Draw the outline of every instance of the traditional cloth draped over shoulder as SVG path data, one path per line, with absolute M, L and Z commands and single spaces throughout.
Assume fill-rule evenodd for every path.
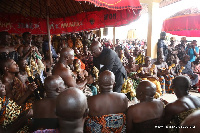
M 171 127 L 169 126 L 173 127 L 171 126 L 178 127 L 176 128 L 168 128 L 168 132 L 171 133 L 178 133 L 179 132 L 179 128 L 178 128 L 183 121 L 185 118 L 195 111 L 199 109 L 200 109 L 200 108 L 195 108 L 197 109 L 191 109 L 187 111 L 182 112 L 174 116 L 170 122 L 171 123 L 166 126 Z
M 133 129 L 135 133 L 165 133 L 166 131 L 164 124 L 164 122 L 162 118 L 155 118 L 157 119 L 153 119 L 138 123 L 133 123 Z
M 99 132 L 106 133 L 110 133 L 108 132 L 117 133 L 125 133 L 126 129 L 126 115 L 123 113 L 119 113 L 117 114 L 113 114 L 98 116 L 88 116 L 85 121 L 85 125 L 84 132 L 89 133 L 101 133 Z
M 13 84 L 12 93 L 14 97 L 13 99 L 14 101 L 18 101 L 26 92 L 26 88 L 20 80 L 16 77 L 15 77 L 13 81 Z
M 4 96 L 3 98 L 0 98 L 0 107 L 1 105 L 0 112 L 0 125 L 4 128 L 6 128 L 6 126 L 13 123 L 19 116 L 21 114 L 25 111 L 29 109 L 31 105 L 27 104 L 24 106 L 23 107 L 18 105 L 12 100 L 11 99 Z

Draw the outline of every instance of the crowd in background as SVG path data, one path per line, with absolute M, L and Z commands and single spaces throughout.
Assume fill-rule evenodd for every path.
M 133 41 L 116 39 L 116 44 L 113 44 L 111 40 L 101 39 L 91 32 L 84 32 L 61 35 L 55 35 L 51 36 L 51 51 L 49 47 L 48 35 L 32 35 L 28 31 L 20 35 L 11 35 L 7 32 L 0 32 L 0 62 L 1 82 L 0 93 L 1 97 L 0 116 L 1 131 L 8 132 L 61 132 L 112 132 L 144 132 L 148 131 L 152 132 L 157 131 L 167 132 L 166 128 L 161 129 L 154 126 L 165 125 L 179 126 L 186 117 L 179 119 L 180 113 L 187 112 L 187 116 L 200 107 L 199 98 L 188 95 L 190 89 L 200 92 L 199 85 L 200 74 L 199 51 L 196 40 L 189 42 L 184 38 L 180 39 L 180 44 L 177 44 L 177 40 L 172 37 L 169 45 L 166 45 L 166 34 L 162 32 L 157 45 L 157 59 L 155 60 L 147 55 L 147 41 L 135 39 Z M 121 89 L 115 90 L 116 80 L 116 73 L 107 70 L 101 72 L 94 65 L 93 59 L 99 59 L 95 56 L 95 47 L 99 50 L 99 55 L 104 47 L 112 50 L 119 58 L 121 63 L 126 71 Z M 166 93 L 175 93 L 178 99 L 173 104 L 158 98 Z M 128 107 L 128 101 L 138 98 L 140 103 Z M 187 107 L 183 104 L 187 102 Z M 113 122 L 117 119 L 118 123 Z

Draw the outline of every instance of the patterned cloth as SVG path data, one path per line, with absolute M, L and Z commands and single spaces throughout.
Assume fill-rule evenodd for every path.
M 168 128 L 168 132 L 171 133 L 178 133 L 179 129 L 178 127 L 182 122 L 185 118 L 198 109 L 191 109 L 187 111 L 186 111 L 174 116 L 170 122 L 171 123 L 166 126 L 168 127 L 172 126 L 170 127 L 174 126 L 174 128 Z
M 126 129 L 126 115 L 123 113 L 120 113 L 116 114 L 111 114 L 107 115 L 99 116 L 90 117 L 88 116 L 85 121 L 85 126 L 84 130 L 86 130 L 83 132 L 90 133 L 125 133 Z
M 22 96 L 25 95 L 26 91 L 26 88 L 22 82 L 16 77 L 15 77 L 13 81 L 12 95 L 14 96 L 13 100 L 15 101 L 19 101 L 17 100 L 21 99 Z
M 162 90 L 162 94 L 166 93 L 165 92 L 165 80 L 164 76 L 159 76 L 159 80 Z
M 169 74 L 167 76 L 166 74 L 165 81 L 165 89 L 166 93 L 173 93 L 173 90 L 171 86 L 172 84 L 172 80 L 173 82 L 174 76 Z
M 24 107 L 17 105 L 14 101 L 9 98 L 8 99 L 5 95 L 3 98 L 0 98 L 0 125 L 4 128 L 6 128 L 6 126 L 13 123 L 19 116 L 19 115 L 25 111 L 29 110 L 32 106 L 33 105 L 29 103 L 29 104 L 27 103 Z
M 1 107 L 0 112 L 1 110 L 0 115 L 0 126 L 1 124 L 3 128 L 6 128 L 7 125 L 12 124 L 12 122 L 13 122 L 17 119 L 21 112 L 21 106 L 18 105 L 12 100 L 11 99 L 4 96 L 3 98 L 0 98 L 0 103 Z

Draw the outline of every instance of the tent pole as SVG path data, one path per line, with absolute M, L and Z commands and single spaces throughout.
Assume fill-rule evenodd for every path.
M 52 65 L 52 58 L 51 45 L 51 40 L 50 31 L 49 18 L 49 14 L 50 14 L 49 10 L 50 4 L 50 0 L 47 0 L 47 25 L 48 39 L 49 50 L 49 54 L 50 58 L 49 56 L 50 61 L 50 65 Z

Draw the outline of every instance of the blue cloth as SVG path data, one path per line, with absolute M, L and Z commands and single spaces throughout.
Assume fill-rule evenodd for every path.
M 93 94 L 94 95 L 92 96 L 97 95 L 97 88 L 93 85 L 88 85 L 88 86 L 91 90 Z
M 46 56 L 46 52 L 50 51 L 49 50 L 49 45 L 47 41 L 44 41 L 42 46 L 42 50 L 44 54 L 45 58 Z M 51 49 L 53 59 L 54 58 L 58 58 L 58 56 L 53 46 L 51 44 Z
M 188 54 L 190 57 L 190 62 L 191 62 L 195 61 L 196 57 L 196 54 L 195 56 L 193 48 L 191 48 L 188 50 Z M 196 45 L 195 48 L 196 53 L 199 53 L 199 49 Z

